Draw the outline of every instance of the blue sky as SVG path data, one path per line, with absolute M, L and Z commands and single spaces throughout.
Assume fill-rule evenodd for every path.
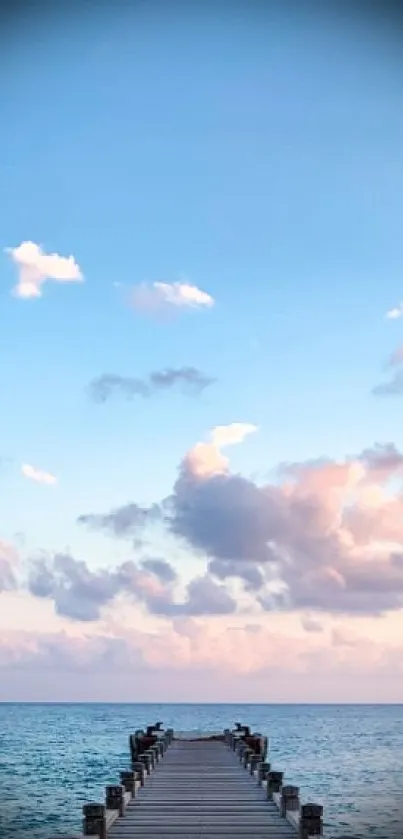
M 401 322 L 385 320 L 385 313 L 403 297 L 403 117 L 402 60 L 395 40 L 380 29 L 356 21 L 239 7 L 239 15 L 220 7 L 171 14 L 140 5 L 94 18 L 52 16 L 11 35 L 3 57 L 8 75 L 1 94 L 0 321 L 0 429 L 2 537 L 11 543 L 22 532 L 28 550 L 72 550 L 92 567 L 120 556 L 123 549 L 101 535 L 85 532 L 74 523 L 80 513 L 103 512 L 132 500 L 148 505 L 169 495 L 183 455 L 214 426 L 238 422 L 254 423 L 260 430 L 231 451 L 231 469 L 264 479 L 278 462 L 353 455 L 377 441 L 403 445 L 399 400 L 375 399 L 370 390 L 382 377 L 382 364 L 400 342 Z M 173 390 L 148 399 L 112 399 L 103 405 L 93 404 L 85 392 L 90 381 L 106 372 L 141 378 L 156 370 L 193 366 L 218 380 L 199 396 L 191 399 Z M 17 299 L 11 292 L 18 274 L 7 250 L 26 241 L 38 243 L 46 253 L 73 255 L 84 275 L 84 283 L 45 283 L 40 299 Z M 130 288 L 143 283 L 185 281 L 211 294 L 216 304 L 207 310 L 184 310 L 165 320 L 146 316 L 126 303 Z M 57 476 L 57 487 L 41 486 L 19 474 L 24 461 Z

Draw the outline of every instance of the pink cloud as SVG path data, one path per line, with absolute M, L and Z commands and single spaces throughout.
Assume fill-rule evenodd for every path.
M 210 577 L 224 581 L 239 580 L 247 593 L 265 612 L 273 609 L 334 612 L 349 614 L 380 614 L 403 607 L 403 567 L 398 557 L 403 553 L 403 490 L 400 483 L 403 475 L 403 456 L 393 444 L 377 445 L 341 462 L 321 459 L 304 463 L 281 465 L 277 483 L 261 484 L 231 471 L 229 461 L 221 454 L 222 436 L 216 441 L 213 433 L 211 442 L 196 444 L 183 458 L 171 495 L 161 503 L 144 510 L 134 503 L 104 515 L 81 516 L 80 521 L 91 524 L 101 522 L 103 527 L 121 536 L 134 536 L 145 523 L 155 520 L 156 511 L 172 533 L 199 555 L 204 555 Z M 234 437 L 223 442 L 241 442 L 244 433 Z M 253 426 L 239 425 L 235 428 L 255 430 Z

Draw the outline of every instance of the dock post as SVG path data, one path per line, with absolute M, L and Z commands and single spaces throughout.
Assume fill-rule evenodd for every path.
M 312 803 L 307 803 L 309 804 L 302 805 L 300 813 L 299 832 L 299 839 L 308 839 L 308 837 L 321 836 L 323 833 L 323 806 Z
M 255 771 L 261 763 L 262 762 L 261 755 L 259 754 L 253 753 L 250 757 L 250 774 L 253 775 Z
M 139 760 L 132 763 L 132 768 L 135 773 L 139 775 L 140 785 L 143 787 L 145 784 L 145 772 L 146 772 L 144 763 Z
M 291 810 L 296 811 L 300 809 L 299 791 L 299 787 L 290 785 L 284 785 L 281 790 L 281 801 L 280 808 L 281 814 L 284 818 L 287 812 Z
M 243 766 L 246 770 L 248 767 L 249 762 L 253 753 L 253 750 L 248 746 L 247 745 L 243 751 L 242 761 L 243 765 Z
M 145 774 L 150 775 L 151 773 L 151 760 L 150 756 L 144 753 L 140 755 L 139 755 L 138 759 L 140 763 L 142 763 L 144 767 Z
M 151 769 L 154 769 L 156 760 L 155 753 L 152 749 L 152 748 L 145 750 L 144 755 L 148 758 L 149 758 Z
M 106 839 L 106 808 L 104 804 L 92 803 L 83 805 L 83 832 L 84 836 L 95 836 L 100 838 L 98 839 Z
M 136 772 L 132 770 L 122 770 L 120 773 L 120 777 L 121 783 L 126 792 L 130 792 L 133 799 L 136 795 Z
M 277 793 L 281 792 L 282 783 L 283 777 L 284 772 L 274 771 L 269 771 L 267 775 L 267 798 L 271 800 L 273 793 Z
M 105 789 L 105 795 L 106 809 L 115 810 L 119 810 L 119 815 L 121 818 L 124 814 L 125 808 L 124 791 L 124 787 L 121 785 L 108 785 Z
M 132 761 L 136 760 L 137 756 L 137 746 L 136 735 L 132 733 L 129 737 L 129 744 L 131 757 Z
M 150 749 L 154 756 L 154 763 L 156 763 L 159 761 L 160 757 L 160 753 L 159 748 L 157 744 L 154 744 Z
M 268 773 L 269 773 L 271 768 L 271 764 L 267 762 L 262 762 L 259 767 L 258 784 L 258 786 L 262 786 L 263 780 L 264 782 L 267 778 Z
M 236 749 L 237 754 L 240 761 L 241 763 L 243 760 L 243 755 L 246 748 L 246 744 L 242 741 L 238 741 L 238 743 Z

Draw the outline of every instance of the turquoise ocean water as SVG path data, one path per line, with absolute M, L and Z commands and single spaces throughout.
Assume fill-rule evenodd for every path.
M 403 706 L 230 705 L 162 704 L 0 704 L 0 839 L 43 839 L 80 830 L 82 804 L 90 800 L 103 801 L 105 784 L 117 782 L 119 770 L 129 767 L 128 735 L 135 729 L 158 719 L 178 730 L 214 730 L 232 726 L 236 719 L 269 736 L 272 767 L 284 771 L 286 781 L 300 786 L 302 801 L 310 800 L 324 805 L 326 837 L 372 837 L 376 839 L 395 839 L 403 834 Z

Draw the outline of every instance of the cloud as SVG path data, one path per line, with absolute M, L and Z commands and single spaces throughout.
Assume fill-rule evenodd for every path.
M 399 303 L 398 306 L 395 307 L 386 312 L 386 318 L 389 319 L 393 320 L 401 318 L 403 315 L 403 303 Z
M 16 549 L 9 543 L 0 539 L 0 592 L 10 591 L 16 588 L 17 583 L 16 576 L 16 570 L 19 558 Z
M 403 607 L 403 487 L 391 494 L 390 481 L 401 481 L 403 473 L 403 455 L 392 443 L 378 444 L 340 462 L 323 458 L 298 464 L 281 465 L 278 482 L 260 484 L 242 475 L 231 472 L 229 463 L 215 443 L 228 444 L 242 438 L 243 431 L 254 427 L 241 425 L 215 429 L 210 436 L 210 442 L 196 444 L 183 458 L 171 495 L 157 505 L 158 515 L 170 532 L 188 548 L 205 558 L 209 575 L 220 580 L 238 580 L 251 603 L 267 612 L 275 609 L 348 614 L 380 614 Z M 149 513 L 140 516 L 136 504 L 117 509 L 106 515 L 92 518 L 111 531 L 122 535 L 121 518 L 124 522 L 123 535 L 133 536 L 147 522 Z
M 185 459 L 185 468 L 187 463 L 190 470 L 196 474 L 202 476 L 225 473 L 228 467 L 228 460 L 221 453 L 221 448 L 241 443 L 248 435 L 257 431 L 257 426 L 249 423 L 243 423 L 235 422 L 228 425 L 215 426 L 210 433 L 210 438 L 208 442 L 198 442 L 188 453 Z
M 211 433 L 211 442 L 216 448 L 220 448 L 231 445 L 242 443 L 246 436 L 257 431 L 257 426 L 249 423 L 243 423 L 235 422 L 227 425 L 216 426 Z
M 402 367 L 403 361 L 403 346 L 399 346 L 390 356 L 387 361 L 385 366 L 386 370 L 394 369 L 394 372 L 392 376 L 388 381 L 376 385 L 372 390 L 372 394 L 379 397 L 398 396 L 403 395 L 403 371 Z
M 141 564 L 142 568 L 156 575 L 162 582 L 169 583 L 174 582 L 177 578 L 177 574 L 174 568 L 166 560 L 157 558 L 149 558 L 142 561 Z
M 209 572 L 219 579 L 224 580 L 231 578 L 239 578 L 244 584 L 245 590 L 253 592 L 259 591 L 264 585 L 265 581 L 265 576 L 262 570 L 258 566 L 254 565 L 248 561 L 237 561 L 226 559 L 213 558 L 209 563 Z
M 31 563 L 28 581 L 28 590 L 36 597 L 53 599 L 57 613 L 80 621 L 94 621 L 99 619 L 101 609 L 119 594 L 126 593 L 138 598 L 147 597 L 149 578 L 132 562 L 124 563 L 113 570 L 90 570 L 85 562 L 74 558 L 69 554 L 58 553 L 48 560 L 40 559 Z
M 77 621 L 90 622 L 99 620 L 103 608 L 114 601 L 117 596 L 124 595 L 143 605 L 151 614 L 159 616 L 202 615 L 228 614 L 236 611 L 236 603 L 223 586 L 219 585 L 208 575 L 191 580 L 186 587 L 184 600 L 177 599 L 175 587 L 177 573 L 165 559 L 147 558 L 138 564 L 131 561 L 124 562 L 115 568 L 91 570 L 85 562 L 65 553 L 58 553 L 51 558 L 34 560 L 30 564 L 28 579 L 28 590 L 33 596 L 53 600 L 57 614 Z
M 385 444 L 375 444 L 372 448 L 363 450 L 359 457 L 361 462 L 365 468 L 365 475 L 372 480 L 381 481 L 382 482 L 395 475 L 402 474 L 403 470 L 403 454 L 399 451 L 394 443 L 389 442 Z
M 77 522 L 96 530 L 103 530 L 117 537 L 130 538 L 136 536 L 139 530 L 147 524 L 157 521 L 161 518 L 161 507 L 157 504 L 147 507 L 143 507 L 135 503 L 129 503 L 121 507 L 116 508 L 105 514 L 83 514 L 78 517 Z
M 375 386 L 372 391 L 373 395 L 380 397 L 395 396 L 399 396 L 403 395 L 403 370 L 400 370 L 395 373 L 395 375 L 388 381 Z
M 26 299 L 42 296 L 42 287 L 45 282 L 50 280 L 61 283 L 78 282 L 84 280 L 81 270 L 73 256 L 65 257 L 61 256 L 56 253 L 46 254 L 40 246 L 31 241 L 24 241 L 17 247 L 6 249 L 6 253 L 10 256 L 18 271 L 18 282 L 14 289 L 15 296 Z
M 185 393 L 198 394 L 215 381 L 194 367 L 184 367 L 176 369 L 170 368 L 153 372 L 145 379 L 121 376 L 117 374 L 104 374 L 92 381 L 88 389 L 90 397 L 96 402 L 103 403 L 115 395 L 120 395 L 128 399 L 138 396 L 145 398 L 149 397 L 156 393 L 173 388 L 177 385 L 181 385 Z
M 228 425 L 214 427 L 210 434 L 210 442 L 202 443 L 197 443 L 185 458 L 185 469 L 187 460 L 189 460 L 189 469 L 200 475 L 210 475 L 227 471 L 228 460 L 221 455 L 220 448 L 242 442 L 247 435 L 257 431 L 257 426 L 247 423 L 233 423 Z M 77 520 L 79 524 L 87 526 L 93 529 L 100 529 L 119 537 L 128 538 L 137 536 L 140 529 L 145 526 L 161 520 L 165 515 L 165 504 L 161 505 L 157 503 L 147 508 L 131 502 L 104 514 L 98 514 L 92 513 L 80 515 Z
M 133 643 L 131 645 L 126 639 L 104 634 L 76 636 L 63 632 L 37 634 L 21 632 L 13 632 L 3 633 L 0 643 L 0 669 L 22 669 L 27 676 L 31 670 L 53 671 L 71 675 L 104 674 L 110 670 L 117 672 L 124 671 L 125 667 L 135 667 L 138 673 L 152 669 L 150 665 L 146 665 L 140 648 Z
M 50 473 L 37 469 L 29 464 L 22 464 L 21 468 L 21 472 L 25 477 L 38 483 L 50 485 L 55 485 L 57 482 L 57 478 Z
M 182 604 L 174 605 L 174 614 L 182 614 L 195 616 L 210 615 L 220 615 L 231 614 L 236 611 L 236 603 L 234 599 L 226 590 L 223 586 L 217 584 L 208 574 L 193 580 L 188 584 L 187 591 L 187 600 Z
M 155 282 L 153 283 L 143 283 L 133 289 L 131 295 L 131 303 L 137 310 L 147 313 L 151 313 L 171 309 L 177 310 L 182 309 L 208 309 L 213 307 L 215 302 L 212 296 L 194 285 L 177 282 L 171 284 L 162 282 Z

